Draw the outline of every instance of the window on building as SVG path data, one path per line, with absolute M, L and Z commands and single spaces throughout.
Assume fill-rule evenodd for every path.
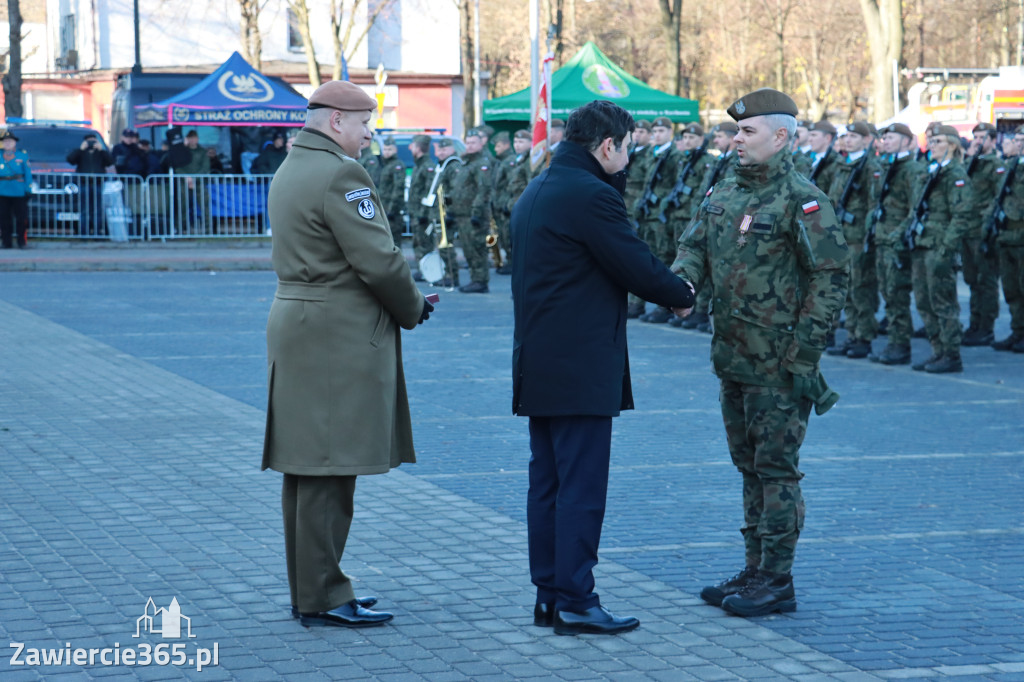
M 289 51 L 300 52 L 304 50 L 303 42 L 299 26 L 298 17 L 292 9 L 288 7 L 287 12 L 287 29 L 288 33 L 287 40 L 287 46 Z
M 73 70 L 78 68 L 78 59 L 76 33 L 76 16 L 73 14 L 66 14 L 60 17 L 59 33 L 60 45 L 60 51 L 59 55 L 56 59 L 56 66 L 60 69 Z

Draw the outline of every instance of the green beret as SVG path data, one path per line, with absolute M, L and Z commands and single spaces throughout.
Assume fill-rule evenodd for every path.
M 565 128 L 565 122 L 563 119 L 555 118 L 551 120 L 550 125 L 553 128 Z
M 494 135 L 492 139 L 496 143 L 501 142 L 507 144 L 509 144 L 511 140 L 508 131 L 500 131 Z
M 452 147 L 455 145 L 451 139 L 442 137 L 435 143 L 439 147 Z
M 827 120 L 823 119 L 815 123 L 808 129 L 811 131 L 817 131 L 835 136 L 837 133 L 837 128 Z
M 864 137 L 873 137 L 874 133 L 871 126 L 867 122 L 861 121 L 855 121 L 855 122 L 847 126 L 847 131 L 858 134 Z
M 386 146 L 394 146 L 396 143 L 394 137 L 389 135 L 383 139 L 382 144 Z
M 521 139 L 532 140 L 532 134 L 529 130 L 525 129 L 521 129 L 514 132 L 514 139 Z
M 812 127 L 812 122 L 808 120 L 804 119 L 797 120 L 797 126 L 808 130 Z
M 990 123 L 986 122 L 980 122 L 972 129 L 972 133 L 984 132 L 991 133 L 993 137 L 997 132 L 996 126 Z
M 928 123 L 925 129 L 926 135 L 932 135 L 934 130 L 942 125 L 939 121 L 933 121 Z
M 955 127 L 948 125 L 938 125 L 930 135 L 933 136 L 948 136 L 960 139 L 960 134 Z
M 659 117 L 655 118 L 652 124 L 652 128 L 655 127 L 661 127 L 669 129 L 673 129 L 673 123 L 669 118 L 665 117 Z
M 635 122 L 636 128 L 639 129 L 643 129 L 647 131 L 651 130 L 652 126 L 650 121 L 643 119 L 644 120 L 639 120 Z
M 795 103 L 787 94 L 770 88 L 761 88 L 745 95 L 732 104 L 726 111 L 734 120 L 738 121 L 757 116 L 777 114 L 784 114 L 796 117 L 799 112 Z
M 713 132 L 723 132 L 732 135 L 736 135 L 739 131 L 737 124 L 731 121 L 723 121 L 713 127 Z
M 704 136 L 704 129 L 700 123 L 690 123 L 684 128 L 682 132 L 685 133 L 700 136 Z
M 911 139 L 915 139 L 915 136 L 908 126 L 902 123 L 893 123 L 883 130 L 883 134 L 892 133 L 901 135 Z
M 486 124 L 485 124 L 478 127 L 478 131 L 489 139 L 494 136 L 495 132 L 494 128 Z
M 485 134 L 478 128 L 471 128 L 465 133 L 465 138 L 474 137 L 483 137 Z

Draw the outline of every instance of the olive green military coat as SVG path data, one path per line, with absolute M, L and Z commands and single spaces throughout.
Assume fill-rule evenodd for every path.
M 298 475 L 358 475 L 384 473 L 401 463 L 415 461 L 410 414 L 403 371 L 399 325 L 409 330 L 418 324 L 423 308 L 423 295 L 417 290 L 404 257 L 396 247 L 378 196 L 365 169 L 327 137 L 304 128 L 272 182 L 268 199 L 273 243 L 272 260 L 279 282 L 267 325 L 269 391 L 263 468 Z

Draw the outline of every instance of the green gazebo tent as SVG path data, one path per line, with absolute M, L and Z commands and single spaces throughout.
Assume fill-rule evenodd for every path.
M 593 42 L 588 41 L 570 61 L 552 74 L 552 116 L 565 119 L 573 109 L 596 99 L 607 99 L 625 108 L 637 119 L 651 119 L 661 116 L 667 117 L 674 122 L 691 122 L 699 120 L 697 101 L 674 96 L 652 88 L 619 67 L 606 57 Z M 483 101 L 483 120 L 488 123 L 505 121 L 529 122 L 531 114 L 530 87 L 503 97 Z

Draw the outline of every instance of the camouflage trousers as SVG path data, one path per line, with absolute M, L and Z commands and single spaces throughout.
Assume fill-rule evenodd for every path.
M 424 256 L 434 250 L 435 246 L 435 242 L 432 236 L 427 234 L 427 230 L 429 223 L 425 224 L 421 224 L 418 218 L 411 219 L 411 229 L 413 233 L 413 248 L 415 256 L 418 262 Z
M 805 437 L 811 406 L 810 400 L 792 400 L 792 389 L 755 386 L 722 379 L 720 398 L 728 445 L 733 462 L 742 475 L 744 522 L 741 532 L 744 538 L 746 565 L 777 573 L 788 573 L 792 569 L 797 541 L 804 524 L 804 503 L 799 482 L 804 475 L 799 471 L 799 449 Z
M 488 249 L 486 243 L 486 238 L 489 232 L 489 226 L 480 221 L 475 226 L 469 217 L 459 217 L 457 221 L 459 235 L 458 239 L 469 268 L 471 281 L 485 284 L 489 283 L 489 268 Z
M 1011 313 L 1011 329 L 1013 333 L 1024 334 L 1024 245 L 1014 245 L 1000 244 L 999 249 L 1000 271 L 1004 296 Z
M 876 249 L 874 248 L 865 253 L 859 243 L 855 243 L 851 251 L 850 280 L 845 308 L 846 322 L 845 327 L 852 337 L 864 341 L 872 341 L 877 335 L 877 321 L 876 316 L 879 306 L 878 294 L 879 288 L 876 264 Z
M 495 212 L 494 217 L 496 226 L 498 243 L 499 248 L 505 253 L 504 257 L 505 265 L 511 265 L 511 249 L 510 226 L 510 216 Z
M 959 354 L 962 334 L 959 317 L 960 308 L 957 296 L 957 277 L 954 268 L 954 252 L 943 248 L 927 249 L 919 248 L 912 252 L 912 282 L 917 310 L 924 322 L 926 333 L 935 355 Z
M 886 301 L 886 315 L 889 322 L 888 333 L 888 343 L 895 346 L 910 346 L 913 330 L 911 313 L 912 272 L 910 254 L 905 250 L 879 244 L 877 248 L 877 267 L 879 271 L 878 279 L 884 286 L 884 297 Z
M 987 331 L 992 330 L 999 311 L 999 265 L 998 254 L 994 251 L 987 254 L 982 251 L 983 238 L 964 238 L 962 246 L 963 276 L 971 291 L 970 302 L 970 327 Z

